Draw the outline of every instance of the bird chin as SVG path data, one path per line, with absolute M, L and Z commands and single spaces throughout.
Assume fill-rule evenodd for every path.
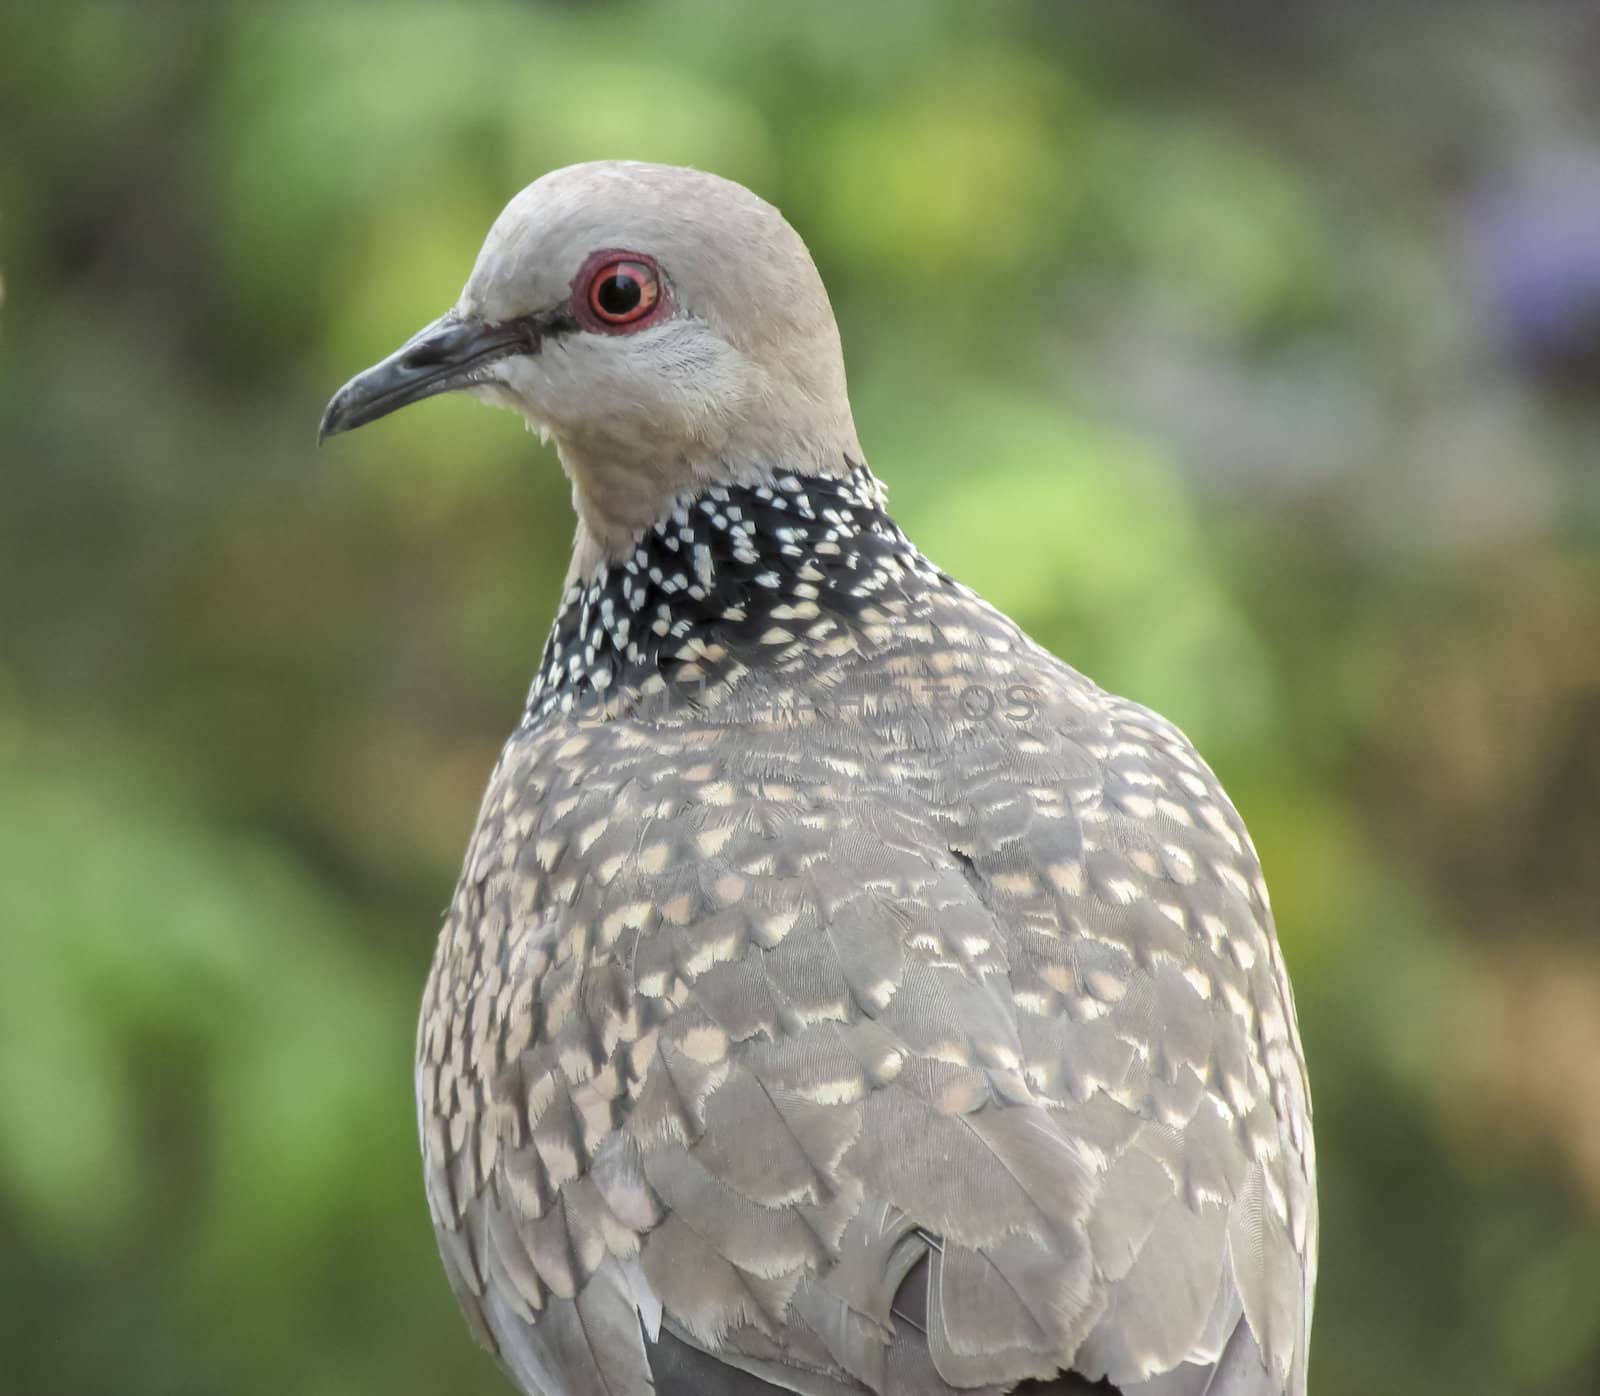
M 481 375 L 462 387 L 462 391 L 473 398 L 488 405 L 515 412 L 523 418 L 530 432 L 538 433 L 542 441 L 549 441 L 550 426 L 534 413 L 523 396 L 492 371 L 495 365 Z

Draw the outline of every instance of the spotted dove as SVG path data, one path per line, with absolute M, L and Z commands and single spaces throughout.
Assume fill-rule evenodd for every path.
M 491 777 L 424 995 L 415 1076 L 427 1197 L 448 1278 L 475 1333 L 527 1396 L 1124 1392 L 1124 1396 L 1303 1396 L 1317 1247 L 1311 1108 L 1291 993 L 1253 843 L 1214 775 L 1176 726 L 1067 667 L 921 553 L 895 523 L 857 442 L 833 312 L 805 245 L 777 210 L 738 185 L 689 169 L 607 161 L 552 172 L 519 194 L 494 224 L 457 306 L 334 396 L 321 427 L 326 437 L 450 389 L 514 409 L 557 444 L 579 518 L 571 570 L 524 712 Z

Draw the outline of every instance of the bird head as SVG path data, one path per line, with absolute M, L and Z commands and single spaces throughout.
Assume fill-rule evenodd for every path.
M 322 419 L 321 437 L 353 429 L 432 395 L 457 390 L 516 411 L 557 445 L 580 519 L 579 548 L 599 560 L 618 555 L 681 494 L 706 485 L 758 483 L 785 472 L 839 476 L 860 453 L 849 407 L 837 328 L 823 284 L 801 238 L 775 208 L 736 183 L 688 168 L 607 160 L 549 172 L 517 195 L 494 222 L 456 306 L 337 392 Z

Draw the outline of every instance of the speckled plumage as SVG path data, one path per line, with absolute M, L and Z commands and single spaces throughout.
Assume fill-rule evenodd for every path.
M 492 775 L 424 996 L 416 1080 L 427 1194 L 449 1279 L 475 1332 L 529 1396 L 800 1392 L 823 1396 L 1124 1392 L 1126 1396 L 1304 1396 L 1318 1224 L 1309 1098 L 1289 986 L 1253 844 L 1215 777 L 1172 723 L 1095 686 L 921 556 L 889 518 L 881 485 L 853 454 L 817 471 L 776 462 L 693 480 L 661 499 L 656 518 L 575 569 L 521 721 Z
M 886 514 L 883 488 L 865 467 L 849 463 L 848 474 L 823 479 L 776 472 L 769 484 L 711 487 L 681 496 L 615 561 L 567 588 L 528 701 L 527 720 L 534 723 L 552 713 L 637 706 L 668 687 L 712 689 L 743 678 L 742 658 L 758 654 L 763 667 L 798 676 L 849 641 L 844 628 L 910 573 L 938 574 Z
M 565 646 L 559 621 L 523 723 L 494 774 L 426 995 L 418 1077 L 429 1196 L 456 1292 L 524 1381 L 567 1360 L 572 1391 L 648 1391 L 639 1307 L 683 1338 L 767 1374 L 785 1360 L 826 1380 L 816 1391 L 941 1391 L 917 1350 L 896 1381 L 897 1282 L 926 1254 L 936 1295 L 926 1325 L 933 1366 L 961 1389 L 1045 1376 L 1066 1364 L 1122 1383 L 1221 1351 L 1242 1317 L 1285 1379 L 1246 1390 L 1284 1390 L 1301 1357 L 1315 1220 L 1306 1086 L 1263 880 L 1243 826 L 1205 765 L 1170 723 L 1096 689 L 865 514 L 868 524 L 740 542 L 689 502 L 663 533 L 698 527 L 714 549 L 713 586 L 700 598 L 640 557 L 627 578 L 648 647 L 627 663 L 592 596 Z M 584 1303 L 631 1343 L 601 1344 L 585 1387 Z M 831 509 L 839 482 L 812 480 L 775 494 Z

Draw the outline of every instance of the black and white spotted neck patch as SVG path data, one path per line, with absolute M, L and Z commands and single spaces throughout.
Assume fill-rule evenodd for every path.
M 847 648 L 849 626 L 882 599 L 904 597 L 948 579 L 919 553 L 885 511 L 883 487 L 866 466 L 854 464 L 847 478 L 782 475 L 759 486 L 715 486 L 679 498 L 662 518 L 638 535 L 628 558 L 602 566 L 586 583 L 569 587 L 558 612 L 527 702 L 524 726 L 558 712 L 619 710 L 690 683 L 703 692 L 734 683 L 758 664 L 793 673 Z

